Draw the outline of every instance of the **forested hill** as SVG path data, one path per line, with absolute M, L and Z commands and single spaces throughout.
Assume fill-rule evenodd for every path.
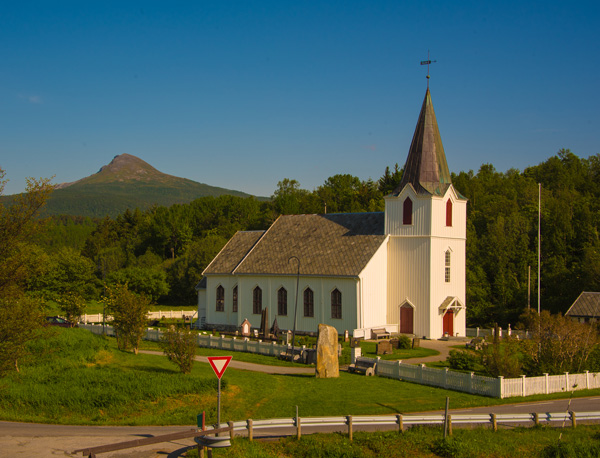
M 162 173 L 144 161 L 133 155 L 123 154 L 117 156 L 107 165 L 101 168 L 99 172 L 75 182 L 58 185 L 45 207 L 44 215 L 68 215 L 86 217 L 115 217 L 128 209 L 132 210 L 136 209 L 145 210 L 155 205 L 164 206 L 187 203 L 201 197 L 211 196 L 230 195 L 242 197 L 250 197 L 250 195 L 242 192 L 208 185 Z
M 69 291 L 77 291 L 76 285 L 81 285 L 81 292 L 91 299 L 100 295 L 103 277 L 109 282 L 121 282 L 162 302 L 191 303 L 195 301 L 195 287 L 205 267 L 237 230 L 267 229 L 279 214 L 315 213 L 338 212 L 383 211 L 384 199 L 400 182 L 403 170 L 386 168 L 379 180 L 363 180 L 347 174 L 334 175 L 313 191 L 302 189 L 296 180 L 286 178 L 281 180 L 270 201 L 231 196 L 203 197 L 188 204 L 154 207 L 144 211 L 129 211 L 99 222 L 83 219 L 55 218 L 37 242 L 47 255 L 44 261 L 40 254 L 35 265 L 48 271 L 37 272 L 30 288 L 47 296 L 61 291 L 61 285 L 68 285 Z M 531 307 L 537 310 L 538 183 L 541 183 L 541 309 L 564 313 L 582 291 L 600 291 L 600 154 L 581 159 L 566 149 L 561 152 L 538 165 L 523 170 L 498 171 L 490 164 L 484 164 L 478 170 L 453 174 L 452 181 L 457 190 L 467 198 L 467 263 L 466 267 L 467 319 L 468 326 L 515 325 L 528 306 L 528 272 L 531 265 Z M 77 281 L 73 277 L 75 272 L 88 272 Z

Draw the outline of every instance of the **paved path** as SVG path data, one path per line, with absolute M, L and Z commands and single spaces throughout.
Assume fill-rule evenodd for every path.
M 0 422 L 0 456 L 21 458 L 40 457 L 56 457 L 82 456 L 82 454 L 72 455 L 72 451 L 86 447 L 103 445 L 190 430 L 193 426 L 138 426 L 134 427 L 102 426 L 81 426 L 53 425 L 7 422 Z M 451 409 L 450 413 L 490 413 L 517 412 L 530 413 L 559 412 L 568 410 L 580 411 L 600 411 L 600 397 L 589 397 L 587 398 L 574 398 L 570 404 L 566 399 L 560 400 L 481 407 L 466 409 Z M 173 441 L 114 452 L 102 453 L 98 458 L 181 458 L 186 450 L 195 445 L 189 438 Z M 261 430 L 260 435 L 281 434 L 281 431 Z M 333 430 L 346 430 L 334 427 Z
M 297 374 L 315 374 L 315 367 L 302 367 L 280 366 L 271 366 L 239 361 L 232 359 L 228 367 L 242 370 L 246 370 L 271 374 L 294 375 Z M 140 353 L 155 355 L 164 356 L 163 352 L 158 351 L 140 350 Z M 196 356 L 194 360 L 204 363 L 209 363 L 206 356 Z
M 460 340 L 427 340 L 424 339 L 420 341 L 420 347 L 436 350 L 440 354 L 427 357 L 419 358 L 413 358 L 402 361 L 409 364 L 419 364 L 440 361 L 445 361 L 449 354 L 449 351 L 453 349 L 452 347 L 461 345 L 464 346 L 468 339 Z

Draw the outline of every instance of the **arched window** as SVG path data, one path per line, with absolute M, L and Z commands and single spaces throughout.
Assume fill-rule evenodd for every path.
M 238 287 L 237 285 L 233 288 L 232 297 L 232 312 L 238 312 Z
M 452 211 L 453 205 L 451 200 L 449 198 L 446 205 L 446 226 L 451 227 L 452 225 Z
M 219 285 L 216 290 L 216 310 L 217 312 L 222 311 L 224 311 L 224 287 L 221 285 Z
M 451 254 L 450 250 L 449 250 L 445 252 L 445 282 L 450 282 L 451 276 Z
M 254 288 L 253 293 L 253 314 L 261 314 L 262 312 L 262 292 L 261 288 L 257 286 L 257 287 Z
M 287 290 L 283 287 L 278 290 L 277 294 L 278 308 L 278 315 L 287 315 Z
M 334 319 L 342 319 L 342 295 L 340 291 L 336 288 L 331 294 L 331 317 Z
M 404 200 L 403 207 L 403 224 L 406 225 L 411 225 L 412 223 L 412 214 L 413 208 L 412 201 L 409 196 Z
M 304 291 L 304 317 L 314 317 L 314 294 L 312 290 L 313 289 L 307 288 Z

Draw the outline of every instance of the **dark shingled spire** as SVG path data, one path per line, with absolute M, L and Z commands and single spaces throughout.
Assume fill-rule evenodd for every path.
M 429 89 L 427 89 L 405 166 L 401 183 L 392 194 L 397 196 L 409 182 L 418 193 L 426 193 L 436 195 L 443 195 L 451 183 L 451 177 L 448 167 L 436 119 Z

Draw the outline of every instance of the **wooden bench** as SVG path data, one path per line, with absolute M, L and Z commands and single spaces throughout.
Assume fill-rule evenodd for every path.
M 385 328 L 378 328 L 376 329 L 372 329 L 372 334 L 373 336 L 376 340 L 390 338 L 390 333 L 387 332 Z
M 356 362 L 348 367 L 349 372 L 355 372 L 364 374 L 367 376 L 371 376 L 375 375 L 376 362 L 360 358 L 356 360 Z

